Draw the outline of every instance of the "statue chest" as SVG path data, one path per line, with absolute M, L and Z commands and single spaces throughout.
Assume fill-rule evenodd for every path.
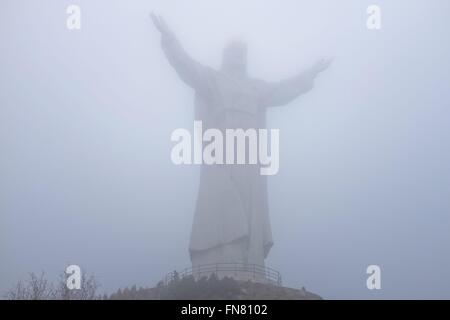
M 214 100 L 215 107 L 226 111 L 246 113 L 256 115 L 259 111 L 259 104 L 260 98 L 257 89 L 250 80 L 224 79 L 218 82 L 217 91 Z
M 204 121 L 206 127 L 223 129 L 232 128 L 261 128 L 265 127 L 265 109 L 260 107 L 260 94 L 254 82 L 248 79 L 242 80 L 232 79 L 224 77 L 220 77 L 216 81 L 213 95 L 207 98 L 198 95 L 196 98 L 196 119 Z

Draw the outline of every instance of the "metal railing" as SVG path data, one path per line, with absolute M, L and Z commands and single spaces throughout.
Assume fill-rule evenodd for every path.
M 229 277 L 239 281 L 248 281 L 248 280 L 261 283 L 267 283 L 279 286 L 283 285 L 282 284 L 281 274 L 278 271 L 268 267 L 253 264 L 235 263 L 219 263 L 215 264 L 208 264 L 187 268 L 179 272 L 174 271 L 167 274 L 164 280 L 164 284 L 167 285 L 171 282 L 178 279 L 180 280 L 186 277 L 192 276 L 197 280 L 214 274 L 219 278 Z

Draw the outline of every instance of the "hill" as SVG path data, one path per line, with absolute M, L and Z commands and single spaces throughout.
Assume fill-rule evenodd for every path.
M 219 280 L 214 274 L 208 278 L 204 278 L 197 280 L 191 276 L 173 280 L 167 284 L 160 282 L 155 288 L 140 288 L 138 289 L 134 286 L 130 288 L 120 289 L 109 297 L 109 299 L 116 300 L 318 300 L 323 299 L 319 296 L 303 289 L 297 289 L 278 286 L 270 284 L 257 283 L 249 281 L 245 282 L 226 277 Z

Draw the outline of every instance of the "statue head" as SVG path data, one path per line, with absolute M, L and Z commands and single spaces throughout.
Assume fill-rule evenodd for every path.
M 247 45 L 244 41 L 240 40 L 233 40 L 228 43 L 224 49 L 223 54 L 222 69 L 225 73 L 238 76 L 242 76 L 246 75 L 247 69 Z

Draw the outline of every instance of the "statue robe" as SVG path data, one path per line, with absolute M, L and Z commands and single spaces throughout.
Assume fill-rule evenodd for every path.
M 200 182 L 190 241 L 189 250 L 193 266 L 230 262 L 262 265 L 273 244 L 268 208 L 267 183 L 266 176 L 260 175 L 260 165 L 216 165 L 201 165 Z M 225 140 L 225 129 L 241 128 L 245 130 L 250 128 L 259 129 L 266 128 L 266 107 L 278 106 L 286 104 L 313 87 L 313 77 L 306 72 L 296 77 L 275 83 L 271 83 L 246 77 L 235 77 L 202 65 L 190 58 L 175 38 L 162 37 L 163 50 L 170 63 L 184 82 L 195 90 L 195 120 L 202 121 L 204 131 L 210 128 L 220 129 Z

